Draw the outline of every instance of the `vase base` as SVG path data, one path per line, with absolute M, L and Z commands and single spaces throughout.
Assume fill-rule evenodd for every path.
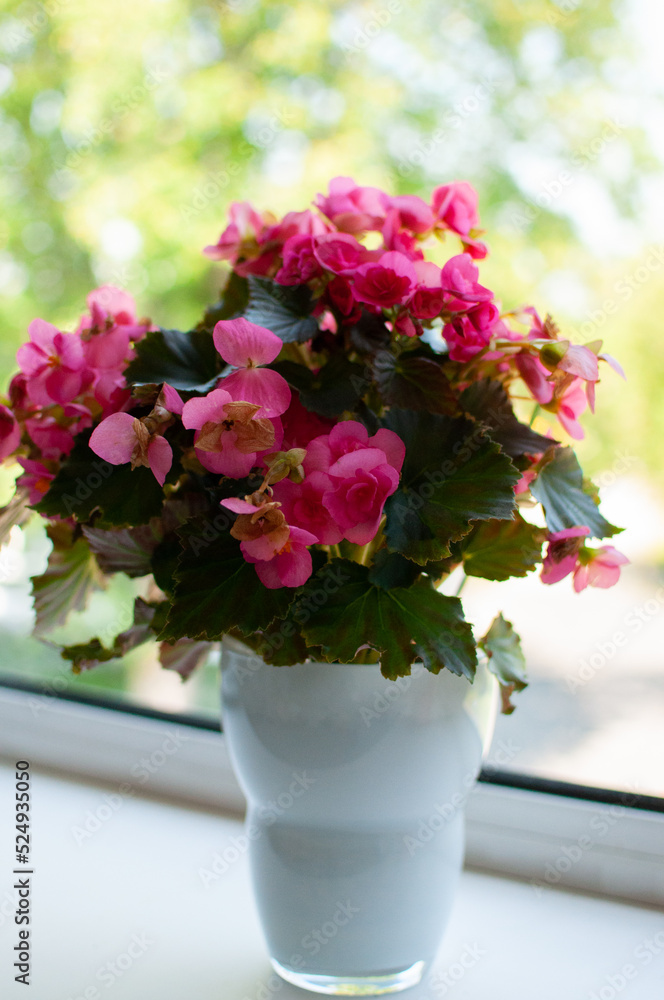
M 275 960 L 271 959 L 272 966 L 282 979 L 302 989 L 322 994 L 342 996 L 373 996 L 400 992 L 416 985 L 420 982 L 425 966 L 424 961 L 418 962 L 404 970 L 369 976 L 339 976 L 317 975 L 285 967 Z

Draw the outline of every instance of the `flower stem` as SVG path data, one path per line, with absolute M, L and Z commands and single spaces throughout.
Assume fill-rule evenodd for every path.
M 468 576 L 464 574 L 455 593 L 455 596 L 460 596 L 468 579 Z

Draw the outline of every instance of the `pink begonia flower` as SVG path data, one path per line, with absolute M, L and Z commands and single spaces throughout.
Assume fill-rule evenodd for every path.
M 211 472 L 235 478 L 244 478 L 259 461 L 259 453 L 280 448 L 276 421 L 255 417 L 261 408 L 248 402 L 234 400 L 230 393 L 220 387 L 213 390 L 204 397 L 195 397 L 183 404 L 182 421 L 185 428 L 196 430 L 194 441 L 197 456 L 202 465 Z
M 486 258 L 488 256 L 489 250 L 486 244 L 481 240 L 468 236 L 461 238 L 462 245 L 465 252 L 469 254 L 472 258 L 478 260 Z
M 538 473 L 535 469 L 528 469 L 523 472 L 520 480 L 516 484 L 514 488 L 515 495 L 523 494 L 529 491 L 531 482 L 536 478 Z
M 477 280 L 479 273 L 477 266 L 473 261 L 469 254 L 465 253 L 450 258 L 443 267 L 441 273 L 441 285 L 446 295 L 446 305 L 453 310 L 464 310 L 474 303 L 489 301 L 493 298 L 493 294 L 490 290 L 479 284 Z
M 337 482 L 334 490 L 324 494 L 324 504 L 348 541 L 364 546 L 375 537 L 382 515 L 385 501 L 398 488 L 399 472 L 386 461 L 385 453 L 378 448 L 367 448 L 345 454 L 330 467 L 330 474 Z
M 377 260 L 383 251 L 369 251 L 350 234 L 342 233 L 329 233 L 317 238 L 314 245 L 314 253 L 319 263 L 327 270 L 337 274 L 350 275 L 354 274 L 360 264 Z
M 542 405 L 550 403 L 553 398 L 554 390 L 553 382 L 548 381 L 549 373 L 537 357 L 525 350 L 517 354 L 515 361 L 517 369 L 522 379 L 531 393 L 535 401 Z
M 34 319 L 29 326 L 30 341 L 19 348 L 16 359 L 26 378 L 26 390 L 31 401 L 39 406 L 61 405 L 73 401 L 79 394 L 89 378 L 80 337 L 74 333 L 64 333 L 42 319 Z
M 577 419 L 587 406 L 587 397 L 582 384 L 577 378 L 565 391 L 561 397 L 549 405 L 549 409 L 555 409 L 556 415 L 560 423 L 569 435 L 576 440 L 582 440 L 585 432 Z
M 383 452 L 384 458 L 397 472 L 401 471 L 405 455 L 405 445 L 396 433 L 384 428 L 380 430 L 370 438 L 366 428 L 357 421 L 347 420 L 336 424 L 329 434 L 312 440 L 307 447 L 307 453 L 303 464 L 306 472 L 320 471 L 328 473 L 337 461 L 345 455 L 361 450 L 378 449 Z
M 328 232 L 331 227 L 328 222 L 310 210 L 294 211 L 289 212 L 280 220 L 274 224 L 264 229 L 259 239 L 260 246 L 275 247 L 283 246 L 290 239 L 296 236 L 305 236 L 316 237 Z
M 19 457 L 18 462 L 26 472 L 17 479 L 17 487 L 28 490 L 29 504 L 34 505 L 41 501 L 55 478 L 55 474 L 50 472 L 41 462 Z
M 327 285 L 326 292 L 332 304 L 345 316 L 349 316 L 353 311 L 356 306 L 351 284 L 347 279 L 341 276 L 337 276 Z
M 431 262 L 423 261 L 415 261 L 413 265 L 417 279 L 417 286 L 409 306 L 409 310 L 414 317 L 421 319 L 431 319 L 441 314 L 444 306 L 444 294 L 441 283 L 442 273 L 440 267 Z
M 203 253 L 211 259 L 216 260 L 228 260 L 232 265 L 236 263 L 243 243 L 248 240 L 257 241 L 264 228 L 264 221 L 248 202 L 233 202 L 230 207 L 228 215 L 230 221 L 215 245 L 211 245 L 204 248 Z
M 580 592 L 588 586 L 606 589 L 616 584 L 620 576 L 620 566 L 629 564 L 630 560 L 612 546 L 606 546 L 591 550 L 586 550 L 586 558 L 590 555 L 590 560 L 579 565 L 574 572 L 573 586 L 576 593 Z
M 245 553 L 246 562 L 254 563 L 258 577 L 265 587 L 269 589 L 278 589 L 282 587 L 296 588 L 303 585 L 310 577 L 313 571 L 312 558 L 307 546 L 317 543 L 317 538 L 309 532 L 291 525 L 289 537 L 283 548 L 271 560 L 262 560 L 256 559 Z
M 384 221 L 387 208 L 388 196 L 377 188 L 358 186 L 352 178 L 339 176 L 329 182 L 329 192 L 327 196 L 320 194 L 314 199 L 314 203 L 319 210 L 330 219 L 340 231 L 354 233 L 380 229 Z
M 432 208 L 434 216 L 446 228 L 451 230 L 461 236 L 468 236 L 471 230 L 479 227 L 478 204 L 478 194 L 468 182 L 462 181 L 439 186 L 432 193 Z
M 120 465 L 131 462 L 133 469 L 139 466 L 145 466 L 151 469 L 160 486 L 164 485 L 166 476 L 171 467 L 173 458 L 171 446 L 165 438 L 157 433 L 150 433 L 143 422 L 125 411 L 107 416 L 95 429 L 90 437 L 89 446 L 93 452 L 112 465 Z
M 400 226 L 414 233 L 421 234 L 428 232 L 433 228 L 435 220 L 433 211 L 422 199 L 414 195 L 402 195 L 389 198 L 387 202 L 387 208 L 398 212 Z
M 400 252 L 412 260 L 424 260 L 424 255 L 416 237 L 410 230 L 403 229 L 401 223 L 401 216 L 397 208 L 390 208 L 387 213 L 386 218 L 381 230 L 385 250 Z
M 558 364 L 558 368 L 568 373 L 579 377 L 586 381 L 597 382 L 599 378 L 598 360 L 596 355 L 585 346 L 570 344 Z
M 26 418 L 25 423 L 26 430 L 29 436 L 41 453 L 42 457 L 48 460 L 56 460 L 72 451 L 75 441 L 75 436 L 84 430 L 92 426 L 92 416 L 88 408 L 82 405 L 71 403 L 64 406 L 62 412 L 65 422 L 64 426 L 52 413 L 43 413 Z
M 314 252 L 314 238 L 307 235 L 296 235 L 288 239 L 283 246 L 283 264 L 276 274 L 274 279 L 279 283 L 285 285 L 294 285 L 306 283 L 323 272 Z
M 246 561 L 254 564 L 260 580 L 268 589 L 277 589 L 283 586 L 300 587 L 311 575 L 313 569 L 311 556 L 306 546 L 319 542 L 317 536 L 301 528 L 287 524 L 278 502 L 267 501 L 259 506 L 239 498 L 230 498 L 221 501 L 221 505 L 233 511 L 239 515 L 231 531 L 234 538 L 242 539 L 240 548 Z
M 449 357 L 455 361 L 466 362 L 487 346 L 494 335 L 500 328 L 500 315 L 497 306 L 491 302 L 481 302 L 466 313 L 455 316 L 451 322 L 444 325 L 443 330 L 443 335 L 449 347 Z
M 274 333 L 243 318 L 219 321 L 215 326 L 213 335 L 215 347 L 225 362 L 239 369 L 223 379 L 224 388 L 237 400 L 249 402 L 261 407 L 260 417 L 277 417 L 286 411 L 291 399 L 290 389 L 284 378 L 276 372 L 260 367 L 275 361 L 283 346 L 283 342 Z
M 392 251 L 383 254 L 379 261 L 366 263 L 359 266 L 355 273 L 353 292 L 358 301 L 384 308 L 404 303 L 409 299 L 417 283 L 417 277 L 413 262 L 402 253 Z
M 135 300 L 128 292 L 111 285 L 103 285 L 89 293 L 86 300 L 91 315 L 81 317 L 77 332 L 82 333 L 95 327 L 101 330 L 110 325 L 123 328 L 131 340 L 138 341 L 143 337 L 150 327 L 149 321 L 138 322 Z
M 561 580 L 574 571 L 577 565 L 579 549 L 583 543 L 581 540 L 590 535 L 590 528 L 586 526 L 578 526 L 549 534 L 547 552 L 543 561 L 541 576 L 542 582 L 546 584 L 553 584 Z
M 19 445 L 21 440 L 21 429 L 12 411 L 6 405 L 0 405 L 0 462 L 12 455 Z
M 273 487 L 274 499 L 281 503 L 282 509 L 287 521 L 295 524 L 308 530 L 315 535 L 320 543 L 328 545 L 338 544 L 343 539 L 343 532 L 327 508 L 324 497 L 336 487 L 331 477 L 321 472 L 315 471 L 306 476 L 302 483 L 297 484 L 288 479 L 283 479 Z
M 397 317 L 393 325 L 393 329 L 398 333 L 410 337 L 421 336 L 423 332 L 422 324 L 415 320 L 406 312 L 402 312 Z

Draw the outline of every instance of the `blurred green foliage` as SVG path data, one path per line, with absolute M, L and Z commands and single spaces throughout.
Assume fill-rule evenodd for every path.
M 657 88 L 642 50 L 633 4 L 591 0 L 376 0 L 370 2 L 237 0 L 207 4 L 193 0 L 119 0 L 103 5 L 77 0 L 28 0 L 22 4 L 0 2 L 0 377 L 5 383 L 31 317 L 43 316 L 67 329 L 78 319 L 88 290 L 104 281 L 125 287 L 135 295 L 141 313 L 166 326 L 190 326 L 215 296 L 221 273 L 199 251 L 219 236 L 230 200 L 246 199 L 277 212 L 303 207 L 338 173 L 397 192 L 427 195 L 436 184 L 463 177 L 476 185 L 493 255 L 482 265 L 482 282 L 500 290 L 507 309 L 528 302 L 552 313 L 577 341 L 605 337 L 607 348 L 624 362 L 630 381 L 605 373 L 589 438 L 580 451 L 590 473 L 611 467 L 622 450 L 662 485 L 659 443 L 664 431 L 660 386 L 664 362 L 664 342 L 659 335 L 663 260 L 651 257 L 650 211 L 654 186 L 661 184 L 662 146 L 653 139 Z

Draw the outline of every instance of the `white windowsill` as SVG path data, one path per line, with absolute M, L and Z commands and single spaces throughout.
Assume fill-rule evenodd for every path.
M 198 870 L 212 871 L 215 852 L 224 852 L 242 832 L 240 820 L 205 810 L 129 795 L 111 797 L 107 786 L 34 772 L 32 789 L 34 850 L 33 921 L 33 996 L 38 1000 L 96 1000 L 108 996 L 113 1000 L 261 1000 L 305 998 L 306 994 L 276 980 L 271 973 L 253 905 L 246 856 L 242 852 L 226 872 L 205 885 Z M 627 965 L 630 978 L 616 994 L 635 1000 L 653 1000 L 664 993 L 664 915 L 659 911 L 548 888 L 538 893 L 528 883 L 465 871 L 450 926 L 433 970 L 422 986 L 404 995 L 415 1000 L 433 1000 L 445 996 L 468 1000 L 583 1000 L 612 996 L 610 982 L 620 983 Z M 10 956 L 17 933 L 12 919 L 11 880 L 13 832 L 5 805 L 13 798 L 13 770 L 0 766 L 0 993 L 5 1000 L 27 996 L 23 987 L 14 983 Z M 80 832 L 95 814 L 102 819 L 98 829 L 83 839 Z M 133 944 L 134 959 L 127 956 L 134 934 L 148 946 Z

